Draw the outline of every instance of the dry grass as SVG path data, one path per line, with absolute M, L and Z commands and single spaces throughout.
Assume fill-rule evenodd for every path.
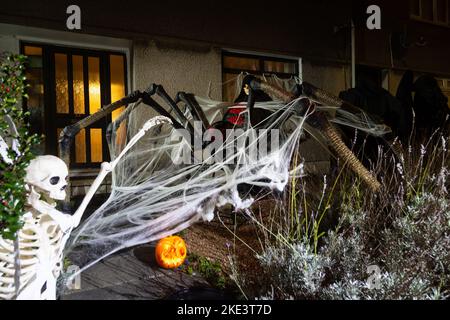
M 377 162 L 371 167 L 383 186 L 383 190 L 377 194 L 367 191 L 359 179 L 340 167 L 332 177 L 307 177 L 300 179 L 293 179 L 281 199 L 268 198 L 256 202 L 249 211 L 235 215 L 230 211 L 219 212 L 214 223 L 197 225 L 187 230 L 186 239 L 192 251 L 221 263 L 225 272 L 231 276 L 247 297 L 266 297 L 278 299 L 443 299 L 450 293 L 450 256 L 448 249 L 450 245 L 450 203 L 448 193 L 450 178 L 450 156 L 448 148 L 449 137 L 437 134 L 425 143 L 419 142 L 405 148 L 401 154 L 386 149 L 380 151 Z M 380 287 L 375 290 L 367 287 L 367 266 L 375 264 L 380 267 Z

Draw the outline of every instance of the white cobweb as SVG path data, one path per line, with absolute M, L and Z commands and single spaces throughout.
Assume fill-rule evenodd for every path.
M 279 129 L 279 146 L 273 146 L 265 153 L 253 157 L 253 148 L 266 140 L 270 146 L 270 139 L 265 135 L 254 136 L 254 131 L 248 130 L 226 140 L 222 146 L 211 152 L 211 157 L 191 164 L 177 164 L 173 159 L 181 159 L 176 155 L 186 155 L 186 148 L 190 145 L 177 134 L 172 126 L 165 124 L 152 128 L 122 157 L 113 171 L 111 193 L 107 201 L 90 216 L 74 231 L 66 249 L 72 261 L 80 267 L 80 272 L 113 253 L 125 248 L 157 240 L 181 231 L 199 221 L 214 219 L 214 209 L 229 203 L 236 209 L 244 209 L 250 206 L 254 200 L 251 194 L 238 192 L 238 186 L 244 184 L 267 190 L 282 191 L 293 175 L 302 176 L 302 163 L 295 166 L 291 164 L 292 156 L 298 146 L 305 127 L 305 118 L 295 116 L 291 116 L 288 121 L 282 123 L 275 121 L 269 129 Z M 137 104 L 129 106 L 115 122 L 111 124 L 111 134 L 109 144 L 111 159 L 115 158 L 129 141 L 139 130 L 147 118 L 149 107 L 143 104 Z M 229 104 L 204 98 L 196 97 L 210 123 L 220 120 Z M 263 108 L 273 111 L 271 117 L 279 118 L 292 112 L 293 103 L 286 104 L 274 101 L 255 104 L 255 108 Z M 228 157 L 223 157 L 222 161 L 210 161 L 223 154 L 227 147 L 232 147 L 241 142 L 243 137 L 250 141 Z M 373 130 L 372 123 L 361 124 L 361 119 L 357 119 L 358 126 Z M 191 118 L 188 111 L 184 110 L 187 117 Z M 237 87 L 241 87 L 237 78 Z

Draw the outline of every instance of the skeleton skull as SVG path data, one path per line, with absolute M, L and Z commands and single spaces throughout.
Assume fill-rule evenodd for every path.
M 50 155 L 46 155 L 44 156 L 39 156 L 32 160 L 28 166 L 25 179 L 27 184 L 36 188 L 38 192 L 46 192 L 51 199 L 58 200 L 64 200 L 66 196 L 66 190 L 67 184 L 66 179 L 68 175 L 68 169 L 66 164 L 58 157 Z

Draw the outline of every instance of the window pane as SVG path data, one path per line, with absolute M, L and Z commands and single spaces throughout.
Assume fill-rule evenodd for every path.
M 450 0 L 447 2 L 447 22 L 450 27 Z
M 422 18 L 428 20 L 433 21 L 433 0 L 421 0 L 422 8 Z
M 110 55 L 110 67 L 111 89 L 111 102 L 119 100 L 125 96 L 125 81 L 124 56 L 120 55 Z M 116 140 L 118 145 L 122 146 L 125 144 L 126 136 L 126 123 L 124 120 L 120 125 L 116 132 Z M 126 107 L 122 107 L 112 112 L 111 116 L 113 121 L 122 113 L 125 108 Z
M 57 141 L 56 146 L 57 144 L 57 156 L 59 156 L 59 139 L 60 135 L 63 130 L 63 128 L 57 128 L 57 133 L 56 137 Z
M 124 62 L 124 56 L 120 55 L 110 55 L 110 67 L 111 89 L 111 102 L 119 100 L 125 96 L 125 85 Z M 112 112 L 112 120 L 114 121 L 120 114 L 124 110 L 124 106 Z
M 439 22 L 446 23 L 447 21 L 447 0 L 436 0 L 437 10 L 437 21 Z
M 28 56 L 27 65 L 25 72 L 26 82 L 28 86 L 26 90 L 28 97 L 26 104 L 27 109 L 30 114 L 30 131 L 31 133 L 40 135 L 45 133 L 44 121 L 45 117 L 44 98 L 43 73 L 42 64 L 42 48 L 31 46 L 24 46 L 24 54 Z M 41 141 L 41 144 L 34 151 L 38 154 L 45 154 L 45 141 Z
M 83 69 L 83 56 L 74 55 L 72 58 L 73 72 L 73 88 L 74 110 L 74 114 L 85 114 L 84 88 Z
M 56 95 L 56 107 L 57 113 L 65 114 L 69 113 L 68 91 L 67 68 L 67 55 L 63 54 L 55 53 L 55 75 L 56 89 L 55 87 Z
M 236 57 L 224 56 L 223 64 L 225 68 L 253 71 L 257 71 L 260 69 L 259 66 L 259 60 L 250 58 Z
M 75 137 L 75 162 L 78 163 L 86 163 L 86 138 L 85 129 L 82 129 Z
M 223 78 L 223 100 L 227 102 L 233 102 L 240 92 L 240 88 L 237 88 L 237 83 L 236 79 L 239 75 L 235 74 L 224 73 Z
M 264 61 L 264 68 L 266 72 L 270 72 L 287 73 L 295 74 L 295 65 L 296 64 L 287 62 L 271 61 Z
M 88 57 L 88 69 L 89 75 L 88 74 L 89 83 L 89 110 L 90 114 L 92 114 L 99 110 L 101 106 L 101 100 L 100 77 L 100 63 L 99 58 L 95 57 Z
M 102 129 L 90 129 L 90 133 L 91 153 L 91 162 L 101 162 L 103 161 L 103 157 L 102 150 L 103 150 L 102 145 Z
M 29 46 L 25 46 L 24 49 L 24 54 L 28 56 L 42 56 L 42 49 L 41 47 Z
M 416 16 L 420 16 L 420 0 L 410 0 L 410 13 Z

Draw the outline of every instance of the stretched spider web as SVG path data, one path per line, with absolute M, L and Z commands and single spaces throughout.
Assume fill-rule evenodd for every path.
M 122 157 L 113 171 L 111 192 L 108 199 L 73 232 L 65 252 L 80 268 L 80 272 L 113 253 L 125 248 L 154 241 L 179 232 L 199 221 L 212 221 L 216 208 L 230 203 L 236 210 L 248 208 L 255 200 L 251 193 L 240 190 L 241 185 L 272 191 L 283 191 L 291 176 L 303 176 L 302 163 L 291 164 L 292 155 L 300 148 L 299 142 L 307 127 L 304 117 L 290 116 L 287 121 L 279 121 L 292 112 L 294 102 L 287 104 L 277 101 L 255 103 L 255 107 L 272 111 L 270 117 L 275 117 L 265 132 L 256 132 L 250 128 L 224 138 L 224 142 L 213 149 L 209 149 L 206 157 L 204 151 L 192 150 L 191 144 L 169 124 L 163 124 L 152 128 Z M 110 125 L 109 148 L 112 160 L 116 158 L 131 139 L 141 128 L 144 122 L 150 118 L 142 115 L 149 114 L 147 105 L 137 103 L 127 107 L 117 120 Z M 331 121 L 351 126 L 375 134 L 385 133 L 385 128 L 379 126 L 363 112 L 359 115 L 342 113 L 336 108 L 321 106 L 330 116 Z M 210 124 L 221 120 L 225 112 L 234 103 L 226 103 L 205 98 L 196 97 Z M 272 82 L 290 91 L 299 79 L 283 80 L 271 77 Z M 242 76 L 235 79 L 236 88 L 241 88 Z M 187 108 L 184 112 L 187 118 L 193 120 Z M 228 149 L 233 150 L 230 154 L 225 153 Z

